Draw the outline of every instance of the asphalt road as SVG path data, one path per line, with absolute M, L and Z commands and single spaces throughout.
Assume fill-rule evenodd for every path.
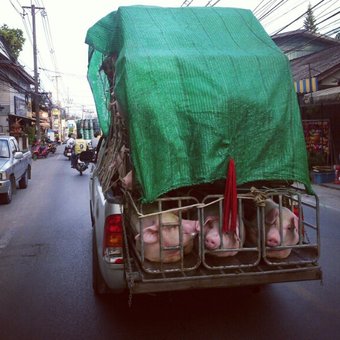
M 322 284 L 318 281 L 268 285 L 258 291 L 250 288 L 237 288 L 134 296 L 130 309 L 126 300 L 120 301 L 114 295 L 98 300 L 93 294 L 91 284 L 91 231 L 88 197 L 89 170 L 81 177 L 75 170 L 70 168 L 70 163 L 62 154 L 62 145 L 55 155 L 33 162 L 33 177 L 26 190 L 18 190 L 10 205 L 0 205 L 0 339 L 203 339 L 324 339 L 337 339 L 340 319 L 340 268 L 339 264 L 340 252 L 340 219 L 339 190 L 318 187 L 321 203 L 321 263 L 324 276 Z

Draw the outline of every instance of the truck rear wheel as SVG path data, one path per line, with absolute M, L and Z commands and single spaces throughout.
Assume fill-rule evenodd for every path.
M 93 228 L 92 247 L 92 283 L 93 289 L 96 295 L 100 295 L 107 294 L 111 291 L 110 290 L 105 282 L 100 270 L 98 259 L 98 255 L 95 237 L 95 231 Z

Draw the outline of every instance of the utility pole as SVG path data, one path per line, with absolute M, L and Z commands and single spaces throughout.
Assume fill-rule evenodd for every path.
M 60 106 L 59 97 L 59 93 L 58 78 L 62 77 L 59 75 L 55 75 L 51 77 L 54 78 L 55 78 L 56 88 L 56 101 L 58 106 Z
M 37 140 L 41 140 L 40 121 L 40 116 L 39 112 L 40 108 L 39 102 L 40 104 L 39 91 L 39 79 L 37 61 L 37 50 L 36 33 L 35 16 L 36 10 L 44 10 L 44 8 L 42 7 L 37 7 L 34 5 L 30 6 L 25 6 L 21 7 L 25 10 L 26 9 L 31 9 L 32 21 L 32 26 L 33 46 L 33 50 L 34 72 L 34 111 L 36 115 L 36 134 Z
M 308 67 L 309 79 L 310 95 L 310 104 L 313 104 L 313 95 L 312 82 L 311 67 L 310 63 L 308 63 Z

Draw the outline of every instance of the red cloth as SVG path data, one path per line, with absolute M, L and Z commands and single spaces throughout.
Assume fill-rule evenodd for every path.
M 237 222 L 237 196 L 236 177 L 236 173 L 234 160 L 230 158 L 228 169 L 228 174 L 226 180 L 225 190 L 224 197 L 224 204 L 223 225 L 223 232 L 236 232 Z

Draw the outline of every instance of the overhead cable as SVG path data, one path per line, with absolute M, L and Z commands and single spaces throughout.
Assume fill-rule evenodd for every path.
M 288 24 L 286 25 L 285 26 L 274 33 L 274 36 L 281 32 L 285 29 L 290 26 L 294 23 L 296 22 L 307 14 L 308 10 L 306 11 L 294 20 Z M 310 8 L 312 10 L 316 8 L 318 6 L 326 0 L 321 0 L 321 1 L 317 3 L 317 4 Z

